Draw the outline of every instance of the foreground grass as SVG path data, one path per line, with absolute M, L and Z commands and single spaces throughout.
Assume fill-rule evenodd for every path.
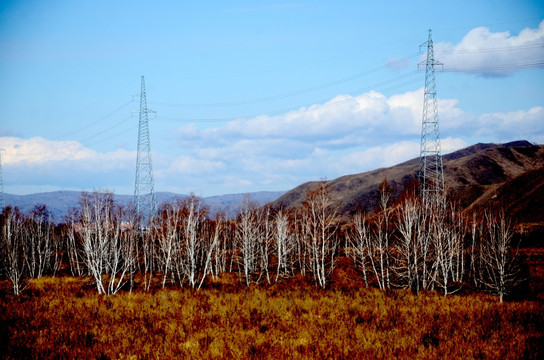
M 65 277 L 34 280 L 26 293 L 19 297 L 11 296 L 8 282 L 0 282 L 0 349 L 3 358 L 66 358 L 70 359 L 119 358 L 149 359 L 164 358 L 244 358 L 267 359 L 353 358 L 456 359 L 539 359 L 543 354 L 544 309 L 540 301 L 498 303 L 496 298 L 479 294 L 444 297 L 432 292 L 416 296 L 406 291 L 394 291 L 387 294 L 372 288 L 350 288 L 322 290 L 295 278 L 290 284 L 247 288 L 236 285 L 237 277 L 226 274 L 210 284 L 209 288 L 198 291 L 187 289 L 167 289 L 149 293 L 140 292 L 124 293 L 109 297 L 98 295 L 85 279 Z

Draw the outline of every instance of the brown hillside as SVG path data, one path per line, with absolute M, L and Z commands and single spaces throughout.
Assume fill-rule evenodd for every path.
M 528 172 L 540 168 L 544 162 L 544 145 L 534 145 L 526 141 L 517 141 L 504 144 L 477 144 L 443 156 L 443 162 L 446 186 L 450 196 L 458 200 L 462 207 L 468 207 L 480 199 L 484 201 L 485 195 L 492 191 L 496 191 L 504 185 L 510 183 L 515 184 L 500 190 L 509 193 L 518 183 L 513 181 L 518 177 Z M 383 178 L 390 183 L 398 196 L 406 184 L 410 183 L 417 176 L 419 160 L 415 159 L 387 168 L 383 168 L 359 174 L 348 175 L 328 181 L 341 214 L 352 214 L 358 211 L 372 212 L 375 207 L 378 187 Z M 279 198 L 274 204 L 288 208 L 299 206 L 305 199 L 306 190 L 314 187 L 317 182 L 309 182 L 296 187 Z M 537 206 L 529 196 L 525 202 L 518 202 L 520 208 Z M 521 187 L 520 191 L 528 195 L 529 189 L 537 185 L 528 183 Z M 535 172 L 522 179 L 537 178 L 542 179 L 542 172 Z M 532 212 L 530 210 L 518 210 L 520 217 Z M 534 216 L 542 222 L 542 214 L 533 211 Z M 519 192 L 514 196 L 518 199 L 524 198 Z M 506 195 L 500 196 L 506 200 Z
M 518 224 L 524 224 L 529 225 L 544 222 L 544 166 L 537 169 L 528 171 L 506 182 L 496 186 L 492 186 L 469 207 L 472 209 L 478 210 L 490 208 L 495 208 L 504 209 L 507 214 Z

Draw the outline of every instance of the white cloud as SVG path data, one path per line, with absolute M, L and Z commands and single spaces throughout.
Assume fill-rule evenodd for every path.
M 523 110 L 505 113 L 494 113 L 484 114 L 478 117 L 471 125 L 475 132 L 475 135 L 492 138 L 495 141 L 504 141 L 511 138 L 512 134 L 516 134 L 517 138 L 538 142 L 538 137 L 541 137 L 544 132 L 544 107 L 540 106 L 531 108 L 527 111 Z
M 178 128 L 180 149 L 177 155 L 154 152 L 153 157 L 156 189 L 209 195 L 267 190 L 287 190 L 303 182 L 323 178 L 333 179 L 346 174 L 357 173 L 397 164 L 418 156 L 422 108 L 422 89 L 388 97 L 378 92 L 370 92 L 359 96 L 341 95 L 323 104 L 318 104 L 281 115 L 247 118 L 203 128 L 193 124 Z M 119 149 L 111 152 L 100 152 L 87 148 L 75 141 L 53 141 L 37 137 L 28 139 L 13 137 L 1 137 L 0 147 L 4 148 L 3 160 L 6 189 L 55 188 L 84 189 L 105 188 L 121 193 L 131 193 L 133 189 L 136 152 Z M 457 99 L 439 99 L 439 112 L 442 152 L 446 154 L 476 142 L 503 142 L 522 139 L 540 143 L 544 137 L 544 107 L 539 106 L 526 110 L 504 113 L 473 114 L 463 111 Z
M 119 149 L 113 152 L 101 153 L 83 146 L 79 143 L 74 141 L 53 141 L 38 137 L 27 139 L 12 137 L 0 137 L 0 147 L 4 149 L 2 156 L 3 176 L 6 192 L 24 193 L 32 189 L 43 191 L 54 189 L 88 189 L 99 188 L 124 191 L 133 186 L 136 156 L 136 152 Z
M 543 66 L 544 52 L 544 19 L 536 29 L 525 28 L 516 37 L 507 32 L 491 32 L 487 27 L 479 27 L 472 30 L 456 45 L 449 43 L 435 43 L 435 59 L 442 62 L 445 70 L 459 71 L 480 74 L 486 76 L 504 76 L 510 74 L 519 69 Z
M 167 178 L 168 176 L 183 175 L 203 175 L 220 171 L 225 169 L 225 164 L 221 161 L 212 161 L 204 159 L 199 159 L 189 156 L 180 156 L 173 160 L 173 162 L 166 168 L 162 169 L 158 168 L 155 172 L 156 177 L 163 178 Z
M 128 160 L 135 162 L 135 152 L 119 149 L 113 152 L 105 153 L 99 153 L 96 151 L 85 147 L 78 142 L 74 141 L 55 141 L 37 137 L 26 139 L 15 137 L 2 137 L 0 140 L 0 145 L 4 150 L 2 161 L 6 165 L 30 164 L 35 165 L 47 163 L 62 162 L 73 162 L 81 164 L 92 162 L 97 170 L 101 170 L 115 167 L 124 166 Z
M 418 156 L 422 109 L 422 89 L 388 97 L 375 91 L 358 96 L 342 95 L 322 104 L 317 104 L 280 115 L 239 119 L 213 128 L 200 129 L 193 124 L 180 128 L 180 134 L 192 133 L 191 137 L 183 136 L 183 146 L 192 149 L 190 155 L 196 167 L 200 162 L 204 172 L 208 164 L 220 163 L 222 167 L 213 168 L 214 177 L 221 184 L 227 186 L 248 186 L 233 191 L 240 192 L 274 188 L 285 189 L 303 182 L 325 177 L 331 179 L 345 174 L 361 172 L 385 166 L 391 166 Z M 439 99 L 439 115 L 442 140 L 441 147 L 444 154 L 463 148 L 475 142 L 503 142 L 521 139 L 537 141 L 544 131 L 544 110 L 540 107 L 509 113 L 474 114 L 463 111 L 457 99 Z
M 453 152 L 457 150 L 459 150 L 468 146 L 472 144 L 467 143 L 465 140 L 458 138 L 446 137 L 448 138 L 441 139 L 441 150 L 442 154 L 445 154 Z
M 317 104 L 284 114 L 275 116 L 265 115 L 232 121 L 222 127 L 199 130 L 192 124 L 179 128 L 180 144 L 200 147 L 206 143 L 220 144 L 231 149 L 238 148 L 256 153 L 268 142 L 270 146 L 265 146 L 267 153 L 276 145 L 283 148 L 294 143 L 303 144 L 306 151 L 311 150 L 316 144 L 322 146 L 349 147 L 353 146 L 378 144 L 388 132 L 392 131 L 395 136 L 402 134 L 406 135 L 417 134 L 420 128 L 419 124 L 422 111 L 422 89 L 388 98 L 380 93 L 372 91 L 359 96 L 341 95 L 323 104 Z M 202 146 L 208 152 L 213 151 L 207 146 Z

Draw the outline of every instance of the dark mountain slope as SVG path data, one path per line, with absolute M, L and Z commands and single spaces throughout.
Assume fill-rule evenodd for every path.
M 528 171 L 538 168 L 544 163 L 544 146 L 534 145 L 526 141 L 517 141 L 505 144 L 477 144 L 443 156 L 443 162 L 446 187 L 451 196 L 457 199 L 463 207 L 468 207 L 490 189 L 512 180 Z M 396 196 L 400 194 L 403 188 L 417 177 L 419 159 L 416 158 L 392 167 L 379 169 L 359 174 L 348 175 L 329 181 L 332 193 L 341 214 L 350 214 L 360 211 L 374 211 L 379 184 L 386 179 L 393 188 Z M 301 205 L 305 200 L 305 194 L 307 190 L 313 188 L 317 182 L 308 182 L 297 187 L 280 197 L 274 204 L 279 207 L 291 208 Z
M 491 187 L 470 206 L 470 209 L 480 210 L 489 209 L 504 209 L 505 213 L 516 223 L 523 223 L 529 225 L 544 222 L 544 166 L 537 169 L 528 171 L 510 180 L 495 187 Z

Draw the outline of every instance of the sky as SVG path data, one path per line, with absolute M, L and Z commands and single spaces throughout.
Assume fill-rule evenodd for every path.
M 544 145 L 544 1 L 488 1 L 254 1 L 68 1 L 0 1 L 0 143 L 4 192 L 22 194 L 61 190 L 109 190 L 121 195 L 134 193 L 141 82 L 144 75 L 149 121 L 155 190 L 204 196 L 263 191 L 287 191 L 306 181 L 329 179 L 389 166 L 419 156 L 425 70 L 419 65 L 424 59 L 431 28 L 436 62 L 436 84 L 442 153 L 447 153 L 482 141 L 499 143 L 522 139 Z

